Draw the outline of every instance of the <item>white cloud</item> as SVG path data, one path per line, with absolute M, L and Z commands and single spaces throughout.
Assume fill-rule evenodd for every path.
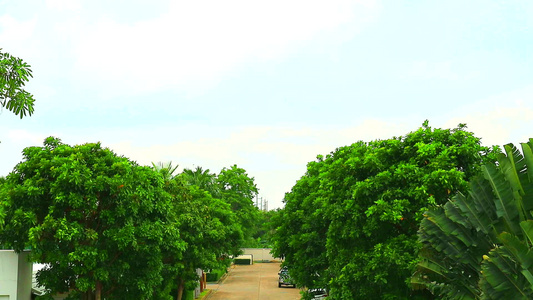
M 46 4 L 48 8 L 49 7 L 59 11 L 79 11 L 82 7 L 81 2 L 78 0 L 46 0 Z
M 43 139 L 44 140 L 45 136 L 41 134 L 37 133 L 33 133 L 26 130 L 10 130 L 8 131 L 7 132 L 7 136 L 8 140 L 17 143 L 17 144 L 36 145 L 42 144 Z
M 363 1 L 359 3 L 351 1 L 275 1 L 261 2 L 235 0 L 231 1 L 174 1 L 166 13 L 155 19 L 128 24 L 111 19 L 100 19 L 96 23 L 73 36 L 77 66 L 80 72 L 89 74 L 134 93 L 162 88 L 171 88 L 195 85 L 215 84 L 225 74 L 251 60 L 269 60 L 283 55 L 313 39 L 343 25 L 350 26 L 351 30 L 356 31 L 374 17 L 377 6 L 369 5 L 375 1 Z
M 404 73 L 403 77 L 413 78 L 432 79 L 457 80 L 467 80 L 476 78 L 480 76 L 480 73 L 476 71 L 469 71 L 465 73 L 459 70 L 462 67 L 453 64 L 452 61 L 415 61 L 410 64 Z
M 2 50 L 18 57 L 25 57 L 25 54 L 33 51 L 29 49 L 23 49 L 26 47 L 18 46 L 16 45 L 28 45 L 27 41 L 34 37 L 37 21 L 37 19 L 33 18 L 26 21 L 19 20 L 9 15 L 0 15 L 0 39 Z
M 523 100 L 533 98 L 533 85 L 524 89 L 482 100 L 461 108 L 462 112 L 458 112 L 445 123 L 444 127 L 454 127 L 461 123 L 466 123 L 469 131 L 473 132 L 474 135 L 482 138 L 482 144 L 488 146 L 497 145 L 501 146 L 508 143 L 513 143 L 516 145 L 523 142 L 527 142 L 529 138 L 533 137 L 533 117 L 533 102 Z

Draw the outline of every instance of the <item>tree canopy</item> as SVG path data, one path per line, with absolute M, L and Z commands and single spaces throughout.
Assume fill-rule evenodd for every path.
M 102 147 L 99 143 L 74 146 L 63 144 L 58 139 L 48 138 L 42 147 L 28 147 L 23 152 L 24 159 L 6 178 L 1 190 L 5 212 L 5 228 L 0 234 L 0 241 L 18 251 L 31 246 L 31 260 L 47 265 L 38 274 L 39 282 L 54 292 L 67 292 L 84 294 L 88 299 L 104 297 L 116 299 L 149 298 L 162 281 L 161 271 L 163 267 L 162 257 L 164 252 L 182 253 L 186 245 L 180 237 L 180 232 L 172 214 L 172 198 L 163 188 L 163 178 L 150 168 L 141 166 Z
M 162 289 L 158 295 L 158 299 L 165 299 L 171 291 L 176 290 L 176 299 L 181 300 L 185 289 L 190 289 L 198 283 L 197 269 L 208 270 L 227 266 L 227 256 L 238 253 L 243 237 L 241 228 L 236 219 L 235 213 L 226 202 L 211 195 L 209 186 L 205 185 L 206 181 L 197 181 L 191 175 L 191 170 L 186 169 L 175 177 L 171 175 L 175 169 L 170 163 L 154 168 L 165 177 L 165 190 L 172 195 L 173 210 L 180 232 L 180 237 L 185 243 L 185 250 L 180 256 L 175 253 L 169 253 L 164 257 L 165 265 L 163 270 L 165 281 Z M 199 174 L 209 175 L 208 171 L 204 172 L 199 168 Z
M 237 221 L 242 228 L 245 241 L 253 238 L 253 231 L 255 222 L 258 218 L 259 210 L 254 204 L 253 200 L 259 191 L 254 181 L 254 178 L 249 176 L 244 168 L 240 168 L 236 165 L 234 165 L 229 168 L 223 168 L 218 175 L 215 182 L 218 184 L 221 197 L 225 202 L 229 204 L 232 210 L 236 213 Z
M 251 218 L 247 213 L 255 214 L 251 199 L 258 189 L 244 169 L 235 166 L 222 170 L 218 177 L 200 168 L 194 172 L 187 170 L 175 176 L 176 167 L 168 163 L 144 167 L 95 143 L 71 146 L 51 137 L 46 139 L 42 147 L 29 147 L 23 150 L 23 159 L 6 178 L 0 178 L 0 245 L 20 251 L 31 248 L 31 261 L 46 264 L 37 276 L 38 282 L 51 293 L 69 292 L 71 298 L 96 299 L 181 299 L 184 290 L 194 288 L 199 279 L 196 269 L 208 270 L 227 266 L 227 257 L 238 253 L 243 241 L 243 229 Z
M 462 125 L 454 129 L 432 129 L 426 121 L 421 128 L 404 136 L 369 142 L 358 142 L 348 146 L 340 147 L 326 156 L 318 156 L 317 161 L 310 162 L 306 173 L 285 197 L 285 207 L 276 222 L 277 230 L 274 239 L 274 253 L 285 258 L 298 285 L 310 287 L 328 287 L 332 299 L 356 299 L 373 297 L 378 294 L 384 299 L 407 299 L 417 296 L 410 289 L 408 283 L 413 268 L 417 263 L 418 246 L 416 232 L 427 208 L 444 202 L 457 191 L 466 191 L 467 180 L 476 174 L 483 160 L 491 160 L 486 155 L 494 150 L 481 146 L 480 141 Z

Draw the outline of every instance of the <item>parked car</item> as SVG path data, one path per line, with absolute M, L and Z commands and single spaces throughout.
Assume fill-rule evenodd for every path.
M 313 296 L 312 300 L 313 299 L 326 299 L 328 296 L 328 294 L 326 290 L 324 289 L 309 289 L 307 292 Z
M 278 287 L 280 287 L 283 285 L 287 285 L 291 286 L 295 288 L 296 286 L 293 282 L 289 274 L 289 271 L 287 267 L 282 267 L 278 273 L 279 277 L 278 282 Z

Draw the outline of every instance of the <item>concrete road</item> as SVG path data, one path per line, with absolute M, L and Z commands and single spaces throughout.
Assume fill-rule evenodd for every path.
M 280 263 L 256 263 L 252 265 L 236 265 L 232 267 L 226 278 L 220 284 L 216 285 L 208 284 L 208 289 L 214 289 L 206 299 L 207 300 L 296 300 L 300 299 L 300 289 L 289 287 L 278 287 L 278 272 L 280 268 Z

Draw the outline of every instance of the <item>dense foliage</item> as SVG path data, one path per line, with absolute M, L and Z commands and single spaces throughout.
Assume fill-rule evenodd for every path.
M 259 212 L 253 201 L 256 196 L 258 191 L 253 178 L 249 177 L 245 170 L 234 165 L 229 168 L 222 169 L 216 179 L 222 199 L 230 205 L 232 210 L 236 213 L 237 221 L 241 226 L 245 240 L 249 240 L 252 238 L 254 225 L 258 218 Z
M 280 208 L 275 210 L 264 211 L 260 210 L 258 212 L 257 217 L 254 221 L 252 229 L 250 230 L 252 233 L 251 237 L 244 241 L 243 248 L 272 248 L 271 239 L 275 231 L 275 229 L 272 222 L 276 215 L 279 214 Z
M 176 299 L 181 299 L 185 289 L 191 290 L 198 282 L 197 269 L 208 270 L 227 266 L 227 261 L 223 259 L 231 254 L 237 253 L 242 242 L 242 231 L 230 206 L 222 200 L 213 198 L 210 193 L 195 185 L 189 184 L 183 177 L 184 173 L 175 177 L 167 178 L 164 189 L 172 195 L 175 218 L 180 231 L 180 237 L 186 244 L 185 250 L 182 255 L 175 255 L 179 253 L 170 253 L 164 258 L 165 264 L 164 270 L 165 286 L 157 298 L 162 300 L 176 289 Z M 166 170 L 159 170 L 164 174 Z
M 406 299 L 418 296 L 409 289 L 408 280 L 417 261 L 418 246 L 416 233 L 424 212 L 429 207 L 444 203 L 450 195 L 467 189 L 467 180 L 476 174 L 483 159 L 491 159 L 480 154 L 491 153 L 491 149 L 480 146 L 480 140 L 465 130 L 464 124 L 454 129 L 432 129 L 426 122 L 423 127 L 402 137 L 368 142 L 359 142 L 337 149 L 325 157 L 319 155 L 317 161 L 309 162 L 307 172 L 285 197 L 286 205 L 276 222 L 277 230 L 274 239 L 274 252 L 280 256 L 284 256 L 298 285 L 310 287 L 328 287 L 332 299 L 350 299 L 371 298 L 379 295 L 381 299 Z
M 497 164 L 487 164 L 483 166 L 483 173 L 471 180 L 469 193 L 460 193 L 444 205 L 436 207 L 428 211 L 420 226 L 419 237 L 424 246 L 420 253 L 422 259 L 412 280 L 414 287 L 428 289 L 439 298 L 456 299 L 533 299 L 533 173 L 533 139 L 522 145 L 523 155 L 511 143 L 504 147 L 506 154 L 499 154 Z
M 217 188 L 191 179 L 189 169 L 174 177 L 175 168 L 169 164 L 150 167 L 140 166 L 124 157 L 118 156 L 98 143 L 70 146 L 54 138 L 48 138 L 42 147 L 30 147 L 23 150 L 24 160 L 5 178 L 0 179 L 0 245 L 20 251 L 31 247 L 31 260 L 47 265 L 38 274 L 38 280 L 50 293 L 69 292 L 72 298 L 97 299 L 181 299 L 184 289 L 195 287 L 198 281 L 197 268 L 205 270 L 227 266 L 227 256 L 238 253 L 243 241 L 243 229 L 253 217 L 246 216 L 247 212 L 255 215 L 252 198 L 258 192 L 254 182 L 243 169 L 234 166 L 208 181 Z
M 22 118 L 27 115 L 31 115 L 34 111 L 34 98 L 30 93 L 23 89 L 26 83 L 32 75 L 32 71 L 29 65 L 21 59 L 13 56 L 5 52 L 4 53 L 0 47 L 0 106 L 6 108 Z
M 0 234 L 0 241 L 18 251 L 31 246 L 31 260 L 48 265 L 38 273 L 39 282 L 54 292 L 84 293 L 89 299 L 102 297 L 116 299 L 149 298 L 162 281 L 163 253 L 169 251 L 181 255 L 185 247 L 171 213 L 172 197 L 163 190 L 163 178 L 149 168 L 140 166 L 103 148 L 98 144 L 88 144 L 72 147 L 52 138 L 48 138 L 43 147 L 31 147 L 24 150 L 24 161 L 16 166 L 13 172 L 8 175 L 2 187 L 2 196 L 6 213 L 4 229 Z

